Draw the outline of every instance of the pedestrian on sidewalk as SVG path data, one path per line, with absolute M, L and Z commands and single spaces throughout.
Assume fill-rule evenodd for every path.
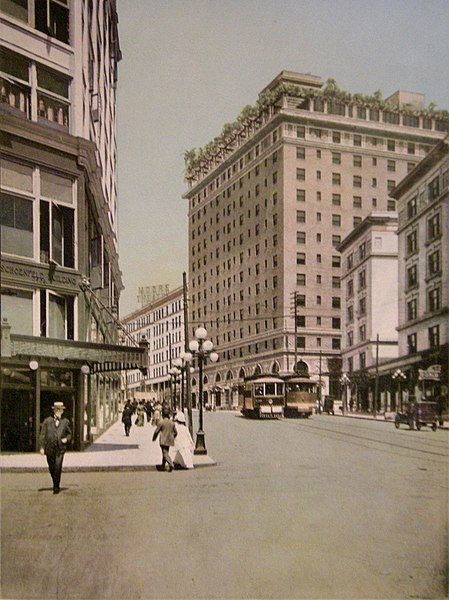
M 122 416 L 122 421 L 124 425 L 125 433 L 126 436 L 129 436 L 132 424 L 133 408 L 131 402 L 128 400 L 125 405 L 123 409 Z
M 153 408 L 153 411 L 151 423 L 154 426 L 158 426 L 159 423 L 161 419 L 161 407 L 160 403 L 156 403 Z
M 146 418 L 148 424 L 151 420 L 152 412 L 153 411 L 151 402 L 149 401 L 151 400 L 146 400 L 145 405 L 144 405 L 146 413 Z
M 53 493 L 57 495 L 60 491 L 60 483 L 63 460 L 66 449 L 72 438 L 72 433 L 68 419 L 61 417 L 65 408 L 63 402 L 55 402 L 52 406 L 53 412 L 53 416 L 48 417 L 42 422 L 39 441 L 40 445 L 40 453 L 46 456 L 49 469 L 53 482 Z
M 139 427 L 143 427 L 145 422 L 145 417 L 146 413 L 145 408 L 143 402 L 139 402 L 139 403 L 136 410 L 137 416 L 136 421 L 136 425 Z
M 194 443 L 186 424 L 186 419 L 184 413 L 178 410 L 175 417 L 175 422 L 178 434 L 175 439 L 174 447 L 171 451 L 174 456 L 173 461 L 175 466 L 184 469 L 193 469 L 194 467 L 193 463 Z
M 170 411 L 168 407 L 163 407 L 162 412 L 162 419 L 157 426 L 153 435 L 152 441 L 155 442 L 159 434 L 160 436 L 159 441 L 162 453 L 162 463 L 160 467 L 161 470 L 165 470 L 166 462 L 168 465 L 170 473 L 173 469 L 174 465 L 169 453 L 170 447 L 174 446 L 176 435 L 177 437 L 177 430 L 174 422 L 170 420 Z

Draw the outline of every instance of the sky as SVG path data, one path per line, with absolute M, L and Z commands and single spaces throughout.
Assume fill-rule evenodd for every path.
M 399 89 L 425 94 L 426 103 L 435 102 L 439 108 L 449 109 L 449 0 L 117 0 L 120 43 L 123 57 L 119 65 L 117 112 L 119 261 L 125 287 L 120 299 L 120 313 L 122 317 L 140 307 L 137 297 L 139 287 L 168 284 L 172 290 L 182 285 L 182 273 L 188 271 L 187 200 L 181 198 L 188 188 L 184 180 L 184 154 L 186 150 L 202 147 L 220 133 L 224 123 L 234 121 L 243 107 L 256 102 L 259 92 L 283 70 L 319 75 L 323 81 L 333 77 L 340 88 L 352 93 L 370 94 L 380 89 L 384 98 Z

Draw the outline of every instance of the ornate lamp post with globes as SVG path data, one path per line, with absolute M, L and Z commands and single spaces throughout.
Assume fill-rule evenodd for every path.
M 200 327 L 195 330 L 195 339 L 189 342 L 189 348 L 193 356 L 198 357 L 199 379 L 199 428 L 197 434 L 196 441 L 195 454 L 207 454 L 207 451 L 205 443 L 205 436 L 203 428 L 203 364 L 206 360 L 208 358 L 214 363 L 218 361 L 218 354 L 213 351 L 213 345 L 211 341 L 207 339 L 207 329 Z
M 179 377 L 181 373 L 179 369 L 175 366 L 169 370 L 170 381 L 171 383 L 171 393 L 172 411 L 175 412 L 177 408 L 177 382 L 179 381 Z
M 174 366 L 180 370 L 181 374 L 181 410 L 183 411 L 185 407 L 184 379 L 184 374 L 188 368 L 190 373 L 193 373 L 193 369 L 190 364 L 193 358 L 191 352 L 182 352 L 179 357 L 173 360 Z
M 349 382 L 350 384 L 350 379 L 348 375 L 344 372 L 340 379 L 340 383 L 342 384 L 344 389 L 343 402 L 342 406 L 343 408 L 343 414 L 347 414 L 347 389 Z
M 397 402 L 396 411 L 403 411 L 402 385 L 402 381 L 403 383 L 407 378 L 403 371 L 399 368 L 395 370 L 392 376 L 393 381 L 396 381 L 398 389 L 397 392 Z

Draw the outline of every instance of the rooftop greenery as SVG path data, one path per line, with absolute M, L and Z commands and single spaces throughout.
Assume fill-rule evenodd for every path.
M 409 105 L 399 106 L 384 100 L 380 90 L 375 91 L 372 95 L 352 94 L 339 88 L 334 79 L 328 79 L 323 87 L 319 89 L 284 83 L 277 86 L 274 90 L 266 91 L 260 94 L 255 104 L 244 106 L 234 122 L 225 123 L 220 134 L 202 148 L 193 148 L 184 152 L 185 170 L 185 180 L 193 180 L 202 166 L 206 168 L 208 163 L 218 157 L 222 157 L 224 152 L 232 150 L 236 141 L 239 136 L 245 136 L 248 130 L 258 126 L 262 121 L 263 113 L 273 107 L 278 106 L 283 97 L 291 97 L 303 100 L 314 99 L 319 99 L 368 108 L 428 117 L 445 120 L 449 118 L 449 111 L 438 109 L 436 104 L 432 101 L 426 108 L 418 109 Z

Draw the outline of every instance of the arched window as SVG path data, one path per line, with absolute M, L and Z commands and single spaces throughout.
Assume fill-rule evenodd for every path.
M 309 368 L 307 364 L 303 361 L 301 360 L 296 363 L 295 368 L 294 370 L 296 374 L 304 376 L 308 376 L 309 374 Z

